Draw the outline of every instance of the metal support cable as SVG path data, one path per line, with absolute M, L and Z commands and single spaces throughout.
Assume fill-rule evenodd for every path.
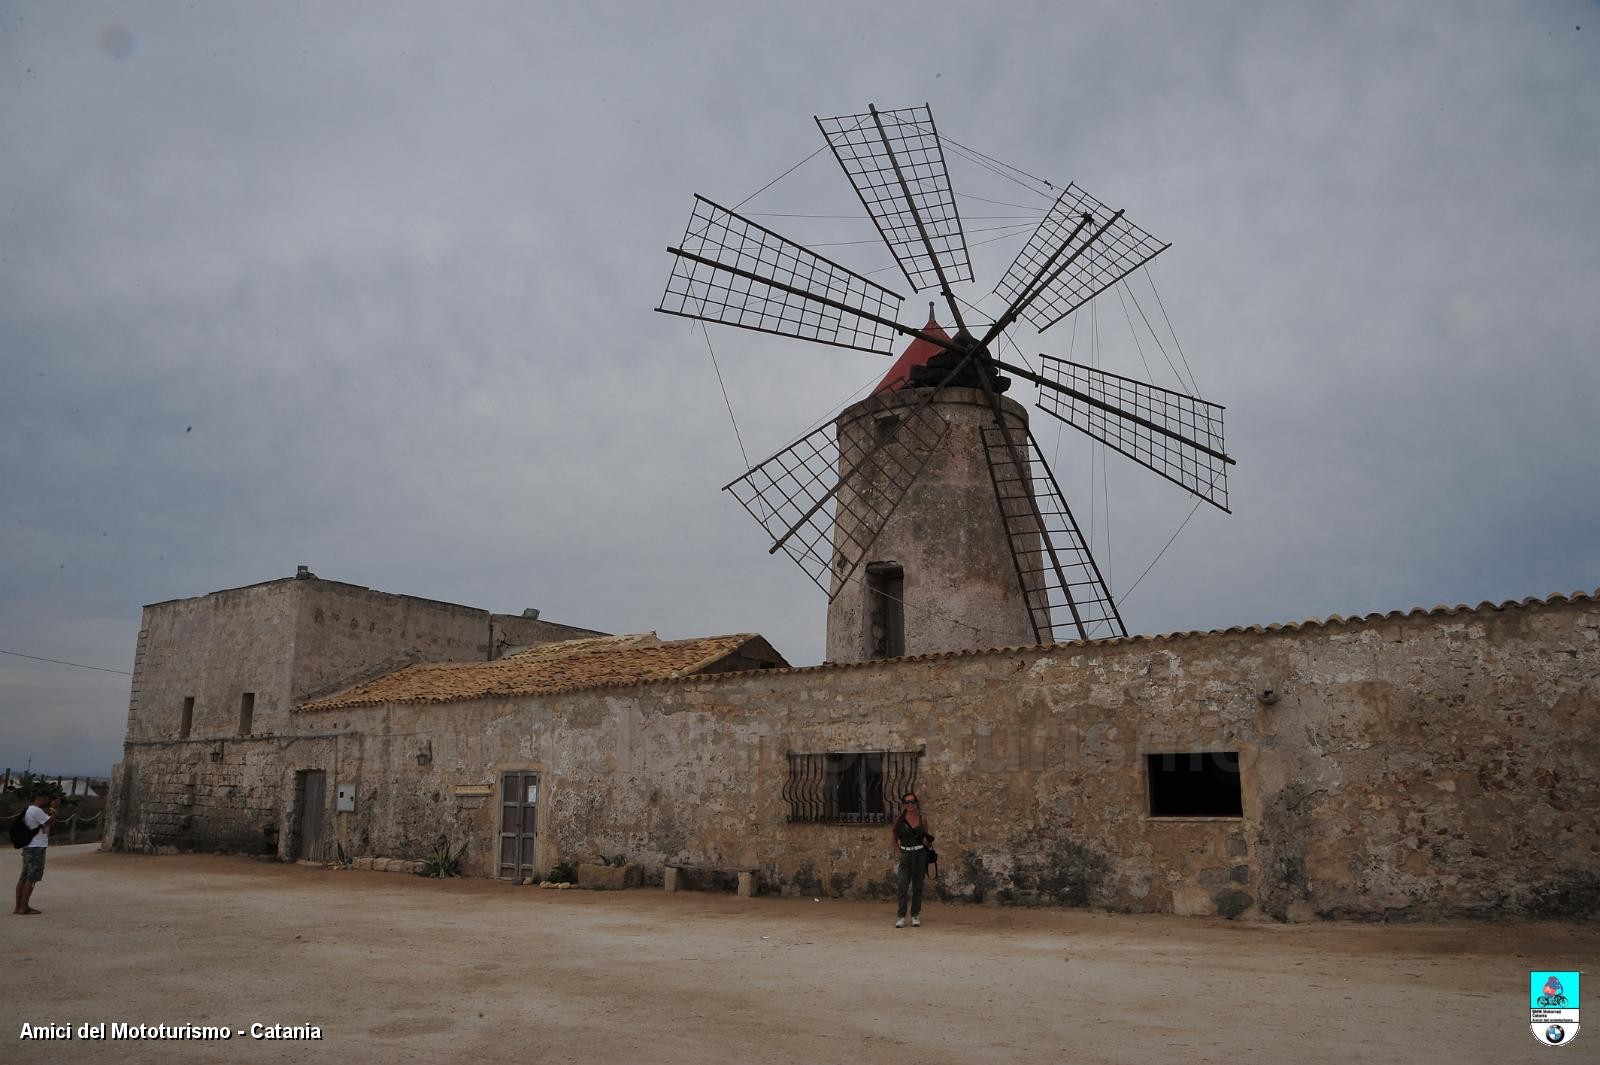
M 732 210 L 736 210 L 743 205 L 794 172 L 821 152 L 828 145 L 824 144 L 784 171 L 735 204 Z
M 1197 499 L 1190 512 L 1151 562 L 1124 594 L 1116 600 L 1119 607 L 1130 597 L 1142 581 L 1160 560 L 1167 550 L 1178 537 L 1197 511 L 1204 500 Z
M 1168 316 L 1153 277 L 1146 262 L 1142 268 L 1147 281 L 1155 295 L 1170 334 L 1173 338 L 1180 355 L 1180 359 L 1189 373 L 1190 383 L 1197 397 L 1199 393 L 1198 385 L 1181 346 L 1181 341 L 1177 336 Z

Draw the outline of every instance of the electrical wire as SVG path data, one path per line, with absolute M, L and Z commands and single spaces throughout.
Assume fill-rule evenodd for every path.
M 8 655 L 31 660 L 103 672 L 131 676 L 132 671 L 119 670 L 33 655 L 7 650 L 0 650 L 0 654 Z

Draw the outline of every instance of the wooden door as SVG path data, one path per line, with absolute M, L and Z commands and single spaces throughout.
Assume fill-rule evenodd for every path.
M 325 817 L 325 772 L 320 770 L 308 770 L 299 774 L 301 783 L 299 799 L 300 815 L 298 830 L 299 848 L 298 857 L 315 861 L 325 861 L 324 823 Z
M 515 881 L 538 875 L 537 860 L 537 809 L 540 775 L 537 771 L 510 771 L 502 773 L 502 785 L 498 877 Z

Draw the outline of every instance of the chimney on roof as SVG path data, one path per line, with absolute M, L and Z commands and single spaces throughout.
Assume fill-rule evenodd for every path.
M 298 565 L 294 579 L 303 580 L 316 579 L 316 575 L 305 565 Z
M 536 608 L 525 608 L 522 612 L 521 617 L 532 620 L 537 620 L 540 615 L 540 610 Z

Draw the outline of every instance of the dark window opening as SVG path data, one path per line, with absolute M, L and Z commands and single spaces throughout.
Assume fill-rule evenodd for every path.
M 886 807 L 883 792 L 883 755 L 879 753 L 829 754 L 827 760 L 829 809 L 838 820 L 854 819 L 881 820 Z
M 791 822 L 823 822 L 857 824 L 887 824 L 900 796 L 915 787 L 920 752 L 863 752 L 791 753 L 784 793 Z
M 188 738 L 191 734 L 193 722 L 194 697 L 185 697 L 183 701 L 179 733 L 179 738 Z
M 1235 751 L 1150 754 L 1146 755 L 1151 817 L 1242 817 L 1242 799 L 1239 754 Z
M 868 615 L 867 620 L 868 658 L 888 658 L 904 656 L 905 652 L 904 605 L 904 579 L 902 566 L 892 562 L 876 562 L 867 564 Z
M 253 723 L 253 713 L 255 698 L 254 692 L 244 692 L 241 698 L 239 721 L 239 735 L 251 735 Z

